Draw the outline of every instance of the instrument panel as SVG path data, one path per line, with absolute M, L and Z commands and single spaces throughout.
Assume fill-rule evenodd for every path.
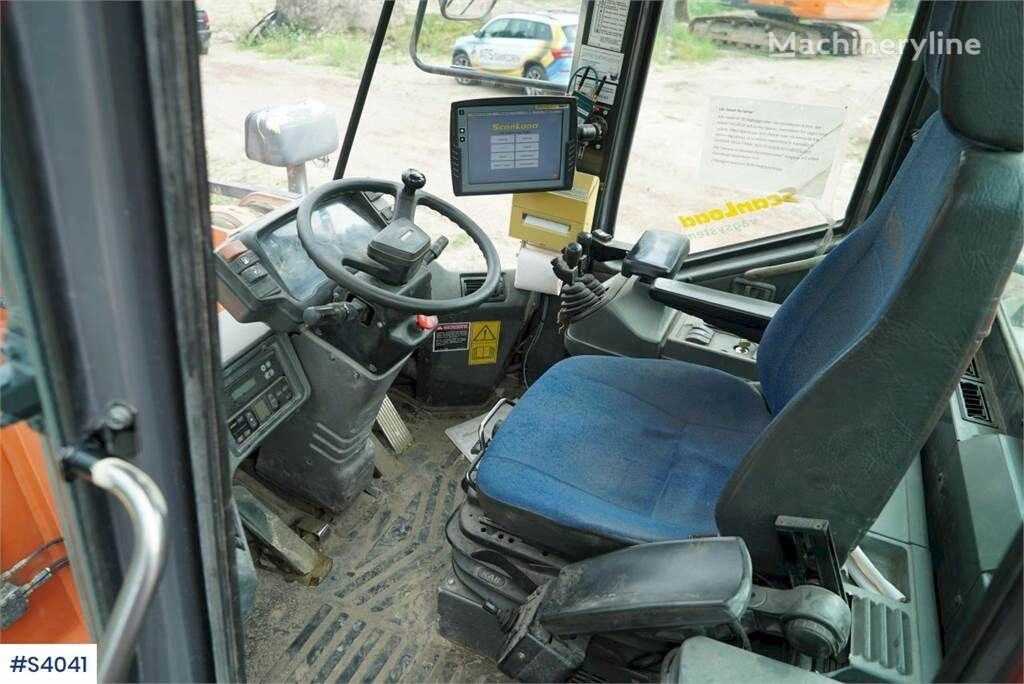
M 225 405 L 228 418 L 229 448 L 232 456 L 232 467 L 236 466 L 272 431 L 294 413 L 310 396 L 310 386 L 286 334 L 269 335 L 224 368 Z
M 302 313 L 305 308 L 326 303 L 335 285 L 312 261 L 302 246 L 297 233 L 296 216 L 298 206 L 297 202 L 270 213 L 246 227 L 218 248 L 215 262 L 218 284 L 218 301 L 240 322 L 263 321 L 277 332 L 292 331 L 302 322 Z M 383 227 L 384 221 L 379 208 L 361 193 L 353 193 L 322 207 L 313 217 L 314 232 L 318 238 L 337 242 L 343 249 L 348 241 L 364 245 Z

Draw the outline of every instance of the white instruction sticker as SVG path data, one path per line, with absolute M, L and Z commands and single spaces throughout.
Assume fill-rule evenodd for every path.
M 786 191 L 805 198 L 820 199 L 831 193 L 841 152 L 845 144 L 846 107 L 814 105 L 731 97 L 712 97 L 709 104 L 708 121 L 701 158 L 699 174 L 704 184 L 738 189 L 773 192 Z
M 617 51 L 621 49 L 630 4 L 630 0 L 598 0 L 593 6 L 587 44 L 598 47 Z
M 609 50 L 585 45 L 581 48 L 578 68 L 589 65 L 593 71 L 586 74 L 581 90 L 587 95 L 602 104 L 610 106 L 614 103 L 622 65 L 623 54 Z

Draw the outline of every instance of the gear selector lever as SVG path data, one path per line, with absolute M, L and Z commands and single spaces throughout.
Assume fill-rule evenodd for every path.
M 581 273 L 581 264 L 584 254 L 583 242 L 589 242 L 590 234 L 580 233 L 577 237 L 577 241 L 570 243 L 563 248 L 561 256 L 555 258 L 552 262 L 553 272 L 564 284 L 560 293 L 561 303 L 558 315 L 559 328 L 564 330 L 572 323 L 590 313 L 604 302 L 606 290 L 592 273 Z

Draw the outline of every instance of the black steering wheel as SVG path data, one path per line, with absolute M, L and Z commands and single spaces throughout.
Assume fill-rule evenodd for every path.
M 500 277 L 500 261 L 492 241 L 472 219 L 447 201 L 422 190 L 427 178 L 417 170 L 409 169 L 402 173 L 402 183 L 366 178 L 342 179 L 321 185 L 304 197 L 297 211 L 297 231 L 300 242 L 311 259 L 324 273 L 341 287 L 371 303 L 406 313 L 429 314 L 446 314 L 465 310 L 482 304 L 493 294 Z M 480 250 L 486 262 L 486 275 L 483 285 L 471 294 L 451 299 L 427 299 L 401 294 L 401 286 L 415 274 L 431 252 L 425 251 L 417 256 L 414 263 L 401 263 L 400 276 L 395 281 L 396 263 L 385 263 L 380 250 L 371 255 L 371 244 L 386 234 L 395 236 L 399 245 L 406 243 L 416 244 L 429 239 L 413 222 L 417 206 L 423 204 L 451 221 L 471 238 Z M 356 192 L 389 194 L 395 198 L 391 223 L 378 233 L 349 228 L 326 239 L 318 235 L 313 224 L 314 214 L 332 199 Z M 369 274 L 375 278 L 361 277 L 349 269 Z M 395 289 L 384 287 L 386 279 Z M 433 257 L 440 253 L 440 249 L 435 249 Z M 320 215 L 321 226 L 325 219 Z

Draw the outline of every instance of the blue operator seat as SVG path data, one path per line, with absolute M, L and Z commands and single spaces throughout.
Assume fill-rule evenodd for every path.
M 757 354 L 757 385 L 710 368 L 668 360 L 582 356 L 556 364 L 524 394 L 481 457 L 475 485 L 483 512 L 500 527 L 573 559 L 636 543 L 717 534 L 742 536 L 760 572 L 783 574 L 774 521 L 779 514 L 829 520 L 839 558 L 845 558 L 877 517 L 935 425 L 967 364 L 992 326 L 998 300 L 1024 242 L 1024 168 L 1020 30 L 1021 3 L 936 3 L 933 16 L 951 37 L 979 37 L 986 48 L 977 55 L 930 56 L 927 73 L 940 109 L 924 122 L 896 176 L 868 218 L 853 230 L 808 274 L 777 311 L 765 331 Z

